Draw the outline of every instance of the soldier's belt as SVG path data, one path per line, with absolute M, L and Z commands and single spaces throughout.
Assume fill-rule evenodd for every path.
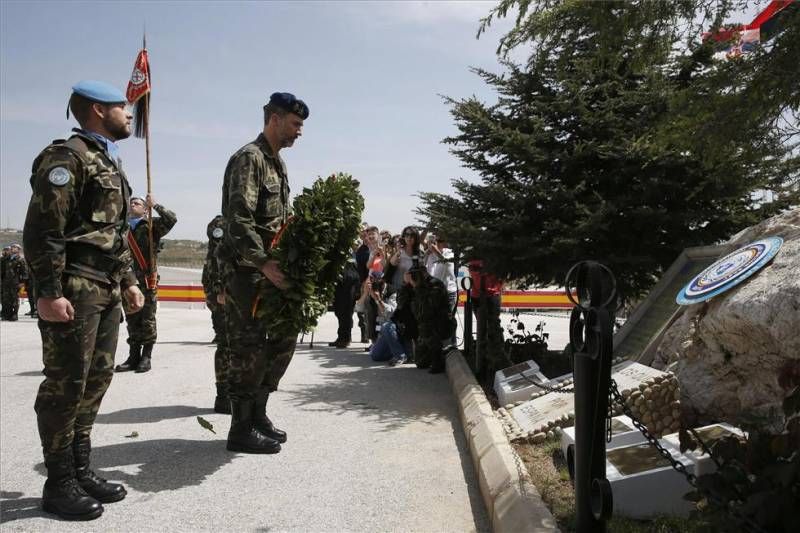
M 126 267 L 126 262 L 114 255 L 103 252 L 96 247 L 79 243 L 67 243 L 66 250 L 66 270 L 72 269 L 86 272 L 93 271 L 104 274 L 112 281 L 120 282 L 122 270 Z

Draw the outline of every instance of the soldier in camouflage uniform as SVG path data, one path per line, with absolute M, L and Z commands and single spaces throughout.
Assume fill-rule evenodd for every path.
M 418 333 L 415 344 L 415 361 L 418 368 L 429 368 L 429 373 L 440 373 L 445 371 L 443 347 L 450 339 L 456 326 L 454 317 L 450 312 L 450 305 L 446 288 L 442 281 L 431 276 L 426 269 L 420 266 L 414 266 L 405 275 L 405 281 L 414 287 L 414 296 L 412 302 L 412 310 L 417 323 Z
M 161 240 L 177 223 L 176 213 L 156 203 L 149 194 L 146 203 L 160 215 L 149 220 L 145 217 L 145 201 L 137 196 L 130 199 L 130 231 L 127 237 L 133 256 L 133 269 L 145 298 L 145 304 L 142 310 L 134 314 L 126 314 L 129 350 L 129 356 L 124 363 L 115 367 L 117 372 L 134 370 L 138 373 L 148 372 L 151 368 L 152 349 L 157 338 L 156 312 L 157 308 L 157 267 L 150 264 L 151 259 L 148 223 L 152 224 L 153 246 L 157 256 L 161 248 Z
M 226 221 L 225 241 L 217 253 L 225 267 L 225 309 L 231 353 L 228 377 L 232 416 L 227 445 L 228 450 L 249 453 L 276 453 L 280 451 L 280 443 L 286 441 L 286 433 L 274 426 L 265 412 L 269 394 L 275 391 L 292 358 L 297 338 L 268 337 L 264 321 L 258 319 L 264 304 L 256 297 L 258 284 L 271 283 L 281 290 L 287 290 L 285 278 L 276 261 L 270 255 L 271 241 L 289 216 L 289 188 L 286 167 L 278 152 L 283 148 L 290 147 L 301 134 L 303 122 L 308 116 L 308 107 L 289 93 L 274 93 L 264 108 L 264 127 L 262 133 L 252 142 L 239 149 L 230 159 L 225 172 L 222 195 L 222 214 Z
M 131 260 L 124 236 L 127 231 L 127 211 L 130 187 L 121 166 L 115 141 L 129 137 L 131 115 L 126 109 L 124 96 L 118 89 L 101 82 L 80 82 L 74 87 L 69 107 L 81 126 L 68 140 L 57 140 L 42 151 L 33 163 L 31 180 L 32 192 L 24 228 L 24 246 L 38 285 L 39 328 L 41 332 L 45 380 L 39 386 L 35 407 L 47 474 L 42 501 L 44 510 L 72 520 L 96 519 L 103 511 L 102 503 L 118 502 L 127 495 L 124 487 L 99 478 L 90 468 L 90 433 L 103 397 L 111 381 L 121 315 L 121 299 L 132 309 L 140 308 L 144 300 L 131 269 Z
M 27 267 L 25 261 L 20 254 L 21 250 L 20 246 L 16 243 L 9 246 L 9 252 L 3 263 L 2 282 L 2 311 L 0 315 L 3 320 L 12 321 L 18 321 L 19 299 L 19 290 L 28 278 Z
M 224 313 L 225 297 L 222 279 L 216 255 L 216 250 L 223 241 L 225 222 L 221 215 L 217 215 L 207 226 L 208 248 L 202 275 L 202 281 L 207 307 L 211 311 L 213 328 L 215 332 L 214 340 L 216 347 L 214 362 L 216 389 L 217 393 L 214 404 L 214 411 L 223 414 L 231 414 L 227 380 L 230 354 Z

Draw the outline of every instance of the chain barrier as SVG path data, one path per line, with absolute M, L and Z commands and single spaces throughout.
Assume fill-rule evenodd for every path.
M 704 495 L 708 500 L 725 509 L 727 513 L 742 524 L 749 531 L 756 533 L 768 533 L 750 518 L 744 515 L 738 510 L 737 506 L 741 505 L 741 501 L 731 500 L 726 501 L 697 485 L 697 476 L 687 470 L 686 465 L 674 458 L 670 452 L 660 444 L 659 439 L 653 435 L 641 421 L 636 418 L 627 404 L 626 400 L 619 391 L 616 382 L 612 377 L 609 388 L 609 406 L 606 423 L 607 442 L 611 441 L 611 433 L 612 403 L 616 402 L 621 408 L 624 414 L 630 418 L 634 425 L 651 445 L 657 450 L 660 455 L 670 463 L 672 468 L 684 476 L 689 484 Z M 719 469 L 720 464 L 709 448 L 691 428 L 690 431 L 705 453 L 714 461 Z

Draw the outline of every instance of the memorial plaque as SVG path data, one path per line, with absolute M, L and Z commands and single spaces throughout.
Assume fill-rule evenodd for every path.
M 554 421 L 558 420 L 564 415 L 574 412 L 574 399 L 572 394 L 550 393 L 529 401 L 512 409 L 511 414 L 517 422 L 522 430 L 526 432 L 533 431 L 538 431 L 542 426 Z
M 721 439 L 727 437 L 736 437 L 742 439 L 746 438 L 744 432 L 738 428 L 724 423 L 710 425 L 694 430 L 701 440 L 705 443 L 708 448 L 712 448 L 714 444 Z M 688 450 L 683 453 L 695 462 L 695 474 L 699 476 L 716 471 L 716 465 L 713 460 L 704 452 L 703 448 L 699 446 L 694 450 Z M 676 448 L 680 448 L 680 441 L 678 432 L 664 436 L 663 440 Z
M 510 367 L 501 370 L 502 376 L 507 379 L 521 373 L 532 368 L 527 362 L 524 363 L 520 363 Z
M 630 361 L 626 361 L 612 369 L 612 377 L 616 382 L 620 392 L 625 390 L 638 388 L 640 384 L 655 377 L 669 375 L 666 373 L 658 370 L 641 364 Z
M 644 443 L 639 445 L 627 446 L 607 451 L 607 460 L 621 475 L 630 475 L 660 468 L 670 466 L 670 462 L 660 455 L 658 451 L 653 446 L 648 443 Z
M 606 473 L 613 495 L 613 514 L 642 519 L 650 518 L 660 515 L 687 516 L 693 505 L 682 497 L 693 489 L 684 476 L 672 468 L 670 462 L 666 459 L 649 443 L 642 443 L 614 448 L 607 451 Z M 692 460 L 670 444 L 662 441 L 663 446 L 669 451 L 672 457 L 686 465 L 688 471 L 696 474 Z
M 612 418 L 611 423 L 611 432 L 612 436 L 611 441 L 606 443 L 607 449 L 645 442 L 645 438 L 639 430 L 635 428 L 633 422 L 628 416 L 621 415 Z M 575 427 L 564 428 L 561 438 L 561 447 L 564 457 L 569 461 L 568 449 L 575 444 Z
M 572 393 L 563 393 L 551 392 L 511 409 L 511 414 L 523 431 L 539 431 L 541 427 L 551 422 L 557 421 L 565 414 L 574 413 L 574 401 Z M 668 374 L 647 366 L 630 361 L 626 361 L 612 368 L 612 378 L 616 381 L 620 392 L 630 389 L 638 388 L 640 384 L 654 377 Z M 564 381 L 572 378 L 571 373 L 549 381 L 546 385 L 551 387 L 558 382 Z

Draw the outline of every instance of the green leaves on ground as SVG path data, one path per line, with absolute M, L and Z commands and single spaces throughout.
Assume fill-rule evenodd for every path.
M 202 417 L 201 416 L 197 416 L 196 418 L 201 427 L 215 434 L 216 434 L 215 430 L 213 428 L 213 424 L 208 421 Z

